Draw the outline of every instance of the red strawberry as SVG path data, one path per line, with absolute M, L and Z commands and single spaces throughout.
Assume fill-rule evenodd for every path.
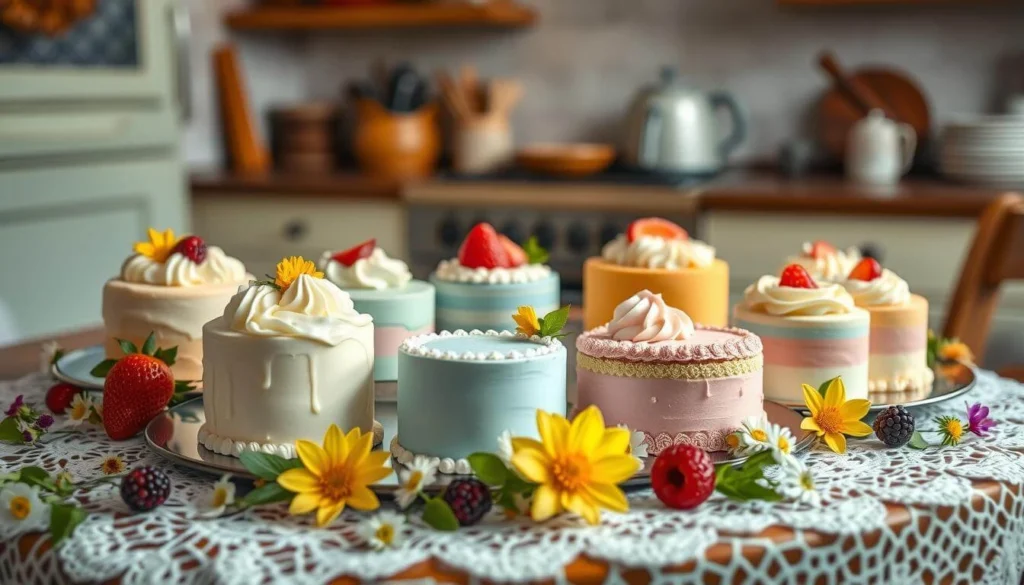
M 706 452 L 694 445 L 673 445 L 658 455 L 651 470 L 651 480 L 653 489 L 657 497 L 669 508 L 686 510 L 694 508 L 708 499 L 715 489 L 716 477 L 714 465 Z
M 198 236 L 193 235 L 186 236 L 179 240 L 175 246 L 173 252 L 181 254 L 196 264 L 201 264 L 205 261 L 207 254 L 207 244 Z
M 169 367 L 162 361 L 154 357 L 141 354 L 131 354 L 119 360 L 108 373 L 104 384 L 103 407 L 102 414 L 104 427 L 110 439 L 121 440 L 130 438 L 139 432 L 157 415 L 165 409 L 174 392 L 174 379 Z
M 673 240 L 684 240 L 688 239 L 688 235 L 685 229 L 671 221 L 661 218 L 651 217 L 634 220 L 629 226 L 627 230 L 627 241 L 632 242 L 643 236 L 647 236 Z
M 525 250 L 505 235 L 499 233 L 498 238 L 508 254 L 510 267 L 517 267 L 522 265 L 527 262 L 528 258 Z
M 808 289 L 815 289 L 819 287 L 804 267 L 798 264 L 790 264 L 784 268 L 781 274 L 779 285 L 788 287 Z
M 74 398 L 80 391 L 80 389 L 70 384 L 64 383 L 59 383 L 48 389 L 45 399 L 47 408 L 54 414 L 64 414 L 67 408 L 69 408 Z
M 865 257 L 850 272 L 848 279 L 864 281 L 871 281 L 882 276 L 882 268 L 879 262 L 873 258 Z
M 372 253 L 376 247 L 376 238 L 361 243 L 347 250 L 337 253 L 332 256 L 334 260 L 347 267 L 354 265 L 360 259 L 368 258 Z
M 508 252 L 499 237 L 493 226 L 484 222 L 474 226 L 467 235 L 458 252 L 458 258 L 461 265 L 470 268 L 484 268 L 491 269 L 500 267 L 507 268 L 512 266 Z
M 816 259 L 826 258 L 836 254 L 837 250 L 831 243 L 823 240 L 816 240 L 812 245 L 809 253 L 809 257 Z

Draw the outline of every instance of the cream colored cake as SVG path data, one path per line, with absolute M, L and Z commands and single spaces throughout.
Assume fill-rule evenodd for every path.
M 357 427 L 364 432 L 374 431 L 374 329 L 371 316 L 356 312 L 350 297 L 316 270 L 312 262 L 293 257 L 279 263 L 275 282 L 257 282 L 239 290 L 223 310 L 223 314 L 203 327 L 204 363 L 204 408 L 206 419 L 198 438 L 205 447 L 220 454 L 237 456 L 248 450 L 294 457 L 294 442 L 300 438 L 318 442 L 332 423 L 347 431 Z
M 176 237 L 171 229 L 163 233 L 149 229 L 149 240 L 135 244 L 135 253 L 124 262 L 119 276 L 108 281 L 103 288 L 102 313 L 105 330 L 105 351 L 108 358 L 120 358 L 123 354 L 116 339 L 128 340 L 140 347 L 150 333 L 154 333 L 158 347 L 178 347 L 178 354 L 172 372 L 177 380 L 202 380 L 203 325 L 221 314 L 225 306 L 241 285 L 252 279 L 239 260 L 228 256 L 218 247 L 208 246 L 197 236 Z

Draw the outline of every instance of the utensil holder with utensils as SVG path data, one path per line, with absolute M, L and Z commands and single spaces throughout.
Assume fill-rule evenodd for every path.
M 514 142 L 509 117 L 522 95 L 522 86 L 517 80 L 497 79 L 486 82 L 479 81 L 475 68 L 471 66 L 463 66 L 457 79 L 442 71 L 436 75 L 441 95 L 452 120 L 451 137 L 453 171 L 460 174 L 484 174 L 502 170 L 514 162 Z
M 441 140 L 437 122 L 437 106 L 430 102 L 413 111 L 398 112 L 387 109 L 379 101 L 365 98 L 355 101 L 356 117 L 353 144 L 354 155 L 361 170 L 371 176 L 393 179 L 412 179 L 430 176 L 435 172 L 440 154 Z

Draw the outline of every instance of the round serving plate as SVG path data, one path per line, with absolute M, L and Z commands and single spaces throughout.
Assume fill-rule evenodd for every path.
M 51 368 L 53 376 L 59 380 L 84 389 L 102 390 L 104 385 L 104 379 L 93 376 L 89 373 L 94 367 L 106 358 L 104 346 L 97 345 L 81 349 L 69 351 L 53 364 Z
M 205 421 L 202 396 L 172 407 L 150 422 L 145 431 L 145 440 L 153 451 L 175 463 L 200 471 L 218 475 L 229 473 L 235 476 L 254 479 L 253 475 L 243 466 L 238 458 L 217 454 L 205 448 L 198 440 L 198 431 Z M 792 451 L 800 452 L 810 447 L 814 441 L 814 435 L 800 428 L 803 416 L 791 408 L 772 402 L 764 402 L 764 409 L 769 421 L 789 429 L 796 441 Z M 655 457 L 644 458 L 644 468 L 624 483 L 624 487 L 639 488 L 650 486 L 650 470 L 653 465 Z M 391 495 L 398 489 L 397 473 L 391 475 L 369 487 L 380 495 Z M 437 474 L 435 482 L 425 488 L 428 492 L 437 493 L 453 480 L 463 476 Z M 725 452 L 710 453 L 714 463 L 740 463 L 747 457 L 729 458 Z M 383 428 L 375 421 L 375 450 L 382 444 Z M 402 465 L 389 458 L 386 465 L 400 469 Z
M 891 406 L 901 405 L 907 408 L 913 408 L 941 402 L 959 397 L 968 392 L 975 386 L 976 380 L 974 371 L 967 365 L 958 362 L 938 363 L 934 369 L 935 379 L 930 388 L 915 392 L 887 392 L 871 393 L 868 397 L 872 403 L 869 412 L 880 412 Z M 808 412 L 805 404 L 789 404 L 788 406 L 802 413 Z

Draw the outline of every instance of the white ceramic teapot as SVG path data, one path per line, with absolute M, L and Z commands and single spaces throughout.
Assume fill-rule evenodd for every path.
M 887 118 L 881 110 L 872 110 L 868 115 L 856 123 L 851 129 L 847 138 L 845 169 L 847 178 L 858 182 L 879 185 L 894 184 L 911 168 L 916 147 L 916 133 L 910 125 L 896 122 Z

